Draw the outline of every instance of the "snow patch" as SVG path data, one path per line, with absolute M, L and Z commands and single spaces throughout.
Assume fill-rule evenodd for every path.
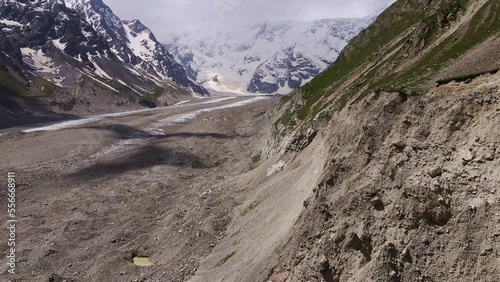
M 94 77 L 90 74 L 86 72 L 82 71 L 79 70 L 79 72 L 90 78 L 95 81 L 107 87 L 113 91 L 117 92 L 118 93 L 120 92 L 108 84 Z
M 154 123 L 148 128 L 157 128 L 165 126 L 172 126 L 180 124 L 185 123 L 194 119 L 199 115 L 205 113 L 225 109 L 244 106 L 245 105 L 251 104 L 261 100 L 267 99 L 267 97 L 254 97 L 254 98 L 225 105 L 218 106 L 210 108 L 202 109 L 194 111 L 189 113 L 172 116 Z M 215 103 L 232 99 L 235 99 L 235 97 L 226 97 L 228 98 L 213 99 L 216 101 L 210 101 L 199 103 L 202 104 L 206 104 Z
M 25 63 L 40 73 L 58 74 L 61 67 L 56 67 L 54 63 L 51 58 L 45 55 L 42 50 L 37 50 L 29 48 L 21 48 L 22 58 L 23 56 L 23 62 Z
M 241 94 L 249 94 L 248 88 L 254 77 L 258 82 L 272 84 L 278 88 L 277 93 L 285 94 L 292 90 L 287 83 L 293 81 L 303 85 L 320 71 L 328 67 L 337 57 L 349 40 L 357 34 L 374 19 L 370 17 L 358 19 L 330 19 L 307 22 L 288 21 L 282 22 L 268 22 L 246 27 L 228 27 L 224 29 L 219 29 L 206 28 L 180 34 L 174 34 L 166 43 L 167 49 L 176 57 L 177 61 L 183 62 L 185 68 L 192 69 L 196 74 L 195 80 L 206 88 L 219 92 L 229 92 Z
M 113 78 L 104 71 L 94 60 L 90 54 L 87 54 L 90 62 L 94 65 L 95 69 L 95 72 L 97 75 L 110 80 L 113 80 Z
M 66 43 L 62 43 L 61 44 L 60 39 L 55 39 L 57 40 L 52 40 L 52 42 L 56 48 L 57 48 L 62 51 L 64 51 L 67 45 Z
M 136 93 L 141 96 L 143 96 L 143 94 L 139 92 L 135 89 L 132 87 L 131 87 L 123 81 L 119 79 L 115 80 L 117 81 L 121 84 L 127 87 Z
M 139 33 L 135 33 L 127 24 L 123 24 L 124 29 L 125 28 L 129 42 L 128 45 L 130 49 L 134 52 L 134 54 L 143 60 L 149 62 L 153 59 L 155 49 L 157 48 L 156 43 L 150 39 L 151 32 L 149 30 L 145 30 Z
M 13 26 L 22 27 L 26 25 L 20 23 L 16 21 L 8 20 L 4 19 L 0 19 L 0 24 L 4 24 L 8 26 Z
M 183 100 L 185 101 L 181 101 L 175 104 L 177 106 L 185 104 L 191 102 L 191 100 Z

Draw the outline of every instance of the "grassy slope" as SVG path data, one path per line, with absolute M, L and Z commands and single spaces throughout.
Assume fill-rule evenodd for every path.
M 21 96 L 19 95 L 25 96 L 29 94 L 29 91 L 20 83 L 16 80 L 6 71 L 1 70 L 3 71 L 0 71 L 0 97 L 3 96 Z
M 300 120 L 309 120 L 320 111 L 333 102 L 329 96 L 336 92 L 335 103 L 342 107 L 355 97 L 359 97 L 371 92 L 381 90 L 398 91 L 410 94 L 424 94 L 434 83 L 436 74 L 456 59 L 483 41 L 500 33 L 500 0 L 491 0 L 475 14 L 472 20 L 461 27 L 449 37 L 429 50 L 429 47 L 449 26 L 448 21 L 453 22 L 465 9 L 470 4 L 470 0 L 447 0 L 435 1 L 429 5 L 427 1 L 417 0 L 400 0 L 380 15 L 375 23 L 351 41 L 334 64 L 296 92 L 304 103 L 295 113 L 286 112 L 277 123 L 290 124 L 294 119 L 290 117 L 294 115 Z M 346 84 L 351 78 L 354 83 Z M 415 56 L 419 58 L 412 61 Z
M 0 97 L 4 96 L 20 96 L 43 97 L 52 95 L 56 91 L 57 87 L 56 85 L 40 77 L 33 76 L 31 80 L 35 86 L 40 90 L 34 95 L 32 94 L 28 88 L 27 88 L 20 82 L 14 77 L 3 69 L 0 73 Z

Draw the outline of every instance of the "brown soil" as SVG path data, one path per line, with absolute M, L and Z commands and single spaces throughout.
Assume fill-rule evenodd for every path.
M 291 239 L 278 255 L 280 258 L 268 277 L 274 282 L 286 274 L 288 281 L 433 281 L 497 281 L 500 276 L 500 228 L 500 192 L 498 188 L 500 181 L 500 94 L 499 90 L 500 74 L 482 76 L 465 83 L 450 83 L 434 89 L 427 96 L 413 97 L 388 93 L 373 94 L 334 114 L 330 122 L 323 126 L 323 140 L 329 149 L 320 182 L 295 227 Z

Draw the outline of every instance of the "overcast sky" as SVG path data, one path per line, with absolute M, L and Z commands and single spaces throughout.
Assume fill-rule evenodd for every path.
M 208 26 L 230 26 L 254 23 L 269 20 L 295 20 L 308 21 L 317 19 L 330 18 L 363 17 L 388 6 L 396 0 L 104 0 L 121 19 L 138 19 L 151 29 L 160 40 L 164 39 L 168 34 L 180 32 L 186 30 Z

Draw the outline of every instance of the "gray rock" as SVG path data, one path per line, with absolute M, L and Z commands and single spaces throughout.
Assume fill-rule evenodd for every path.
M 384 205 L 382 199 L 378 196 L 374 196 L 370 201 L 371 205 L 378 209 L 381 208 L 383 208 Z
M 434 168 L 430 170 L 426 173 L 432 178 L 435 178 L 442 175 L 443 172 L 441 168 Z
M 460 154 L 459 156 L 463 163 L 464 164 L 470 163 L 475 157 L 473 153 L 472 152 L 467 150 L 463 150 Z

